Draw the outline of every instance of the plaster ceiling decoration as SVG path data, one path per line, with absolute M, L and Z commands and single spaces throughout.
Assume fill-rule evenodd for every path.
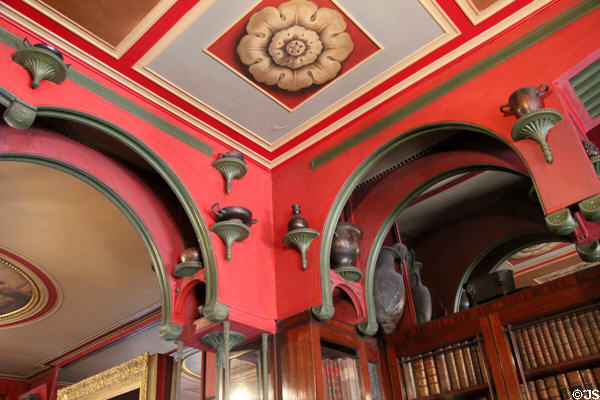
M 46 273 L 41 270 L 39 266 L 35 266 L 24 258 L 6 249 L 0 248 L 0 330 L 4 329 L 15 328 L 22 325 L 34 322 L 49 315 L 61 306 L 62 294 L 52 278 Z
M 187 124 L 185 132 L 202 140 L 206 133 L 270 168 L 276 166 L 389 100 L 399 95 L 479 46 L 484 45 L 519 22 L 544 9 L 552 0 L 404 0 L 400 1 L 380 0 L 368 2 L 361 0 L 159 0 L 101 0 L 97 2 L 83 2 L 75 0 L 4 0 L 0 6 L 5 21 L 13 21 L 35 35 L 60 49 L 67 58 L 78 60 Z M 282 75 L 266 72 L 267 64 L 274 68 L 299 71 L 320 60 L 284 54 L 307 52 L 306 41 L 296 41 L 301 29 L 286 26 L 283 32 L 297 38 L 279 46 L 266 47 L 262 61 L 249 66 L 240 60 L 237 50 L 243 37 L 247 34 L 251 17 L 271 13 L 276 16 L 290 4 L 318 10 L 314 15 L 333 15 L 341 37 L 350 36 L 352 51 L 348 43 L 337 47 L 345 49 L 332 60 L 326 59 L 334 68 L 311 82 L 305 76 L 286 72 Z M 321 54 L 330 50 L 320 36 Z M 309 50 L 318 52 L 318 43 L 314 40 Z M 291 81 L 294 75 L 303 79 Z
M 537 244 L 525 248 L 511 255 L 508 261 L 514 264 L 513 260 L 520 260 L 537 256 L 544 254 L 559 246 L 564 246 L 567 244 L 563 242 L 545 242 Z
M 115 57 L 119 57 L 136 42 L 176 0 L 101 0 L 91 1 L 69 0 L 23 0 L 28 4 L 72 31 L 85 38 L 96 46 Z

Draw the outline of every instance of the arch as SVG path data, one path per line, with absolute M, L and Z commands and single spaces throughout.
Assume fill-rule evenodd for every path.
M 519 243 L 510 251 L 514 252 L 519 251 L 529 246 L 550 241 L 561 242 L 567 242 L 572 243 L 572 241 L 564 237 L 548 231 L 544 231 L 537 229 L 529 229 L 512 233 L 491 244 L 480 252 L 476 257 L 469 265 L 464 272 L 459 282 L 455 295 L 453 307 L 454 312 L 458 312 L 460 305 L 460 298 L 463 286 L 468 280 L 472 273 L 476 270 L 480 263 L 494 252 L 510 242 L 515 242 Z M 493 265 L 489 272 L 493 272 L 503 260 Z
M 505 145 L 516 154 L 525 167 L 526 173 L 530 175 L 528 166 L 523 158 L 509 142 L 489 129 L 475 124 L 451 121 L 421 125 L 392 139 L 370 154 L 354 171 L 346 181 L 340 190 L 331 207 L 324 226 L 320 255 L 321 289 L 322 299 L 320 304 L 312 308 L 313 314 L 320 319 L 328 319 L 332 317 L 334 312 L 329 284 L 331 243 L 338 218 L 354 189 L 376 164 L 408 141 L 427 134 L 456 131 L 470 132 L 484 135 L 497 140 Z M 365 301 L 367 309 L 367 321 L 358 325 L 359 330 L 366 335 L 373 335 L 378 330 L 374 315 L 374 303 L 372 299 L 372 281 L 374 273 L 374 266 L 385 235 L 389 230 L 395 217 L 411 200 L 428 187 L 454 174 L 487 168 L 514 171 L 507 165 L 497 165 L 493 163 L 481 163 L 483 164 L 458 167 L 444 174 L 440 174 L 421 184 L 402 200 L 387 217 L 378 232 L 371 248 L 367 263 L 367 272 L 365 276 Z
M 191 195 L 183 183 L 167 163 L 156 154 L 153 150 L 132 134 L 112 123 L 92 114 L 77 110 L 49 105 L 43 105 L 35 107 L 25 105 L 35 112 L 35 116 L 53 118 L 75 122 L 88 126 L 116 140 L 135 152 L 139 156 L 160 176 L 174 194 L 184 210 L 197 238 L 202 257 L 205 270 L 206 289 L 206 303 L 203 308 L 204 317 L 214 322 L 223 320 L 228 316 L 229 308 L 218 301 L 218 287 L 216 261 L 208 229 Z M 170 322 L 161 325 L 159 330 L 162 337 L 167 340 L 175 340 L 182 334 L 182 326 Z M 13 94 L 1 92 L 0 97 L 0 103 L 4 104 L 16 102 L 21 102 Z M 163 308 L 163 313 L 168 310 Z

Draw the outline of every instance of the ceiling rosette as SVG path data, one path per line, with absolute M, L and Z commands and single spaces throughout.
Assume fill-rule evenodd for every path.
M 269 6 L 258 11 L 251 16 L 246 28 L 247 33 L 240 41 L 237 47 L 237 53 L 243 63 L 249 66 L 249 71 L 256 81 L 271 86 L 277 86 L 284 90 L 294 92 L 315 85 L 320 85 L 334 78 L 341 69 L 343 61 L 347 59 L 354 47 L 351 37 L 346 31 L 346 23 L 343 17 L 338 11 L 328 8 L 320 8 L 315 4 L 306 0 L 292 0 L 282 4 L 277 8 Z

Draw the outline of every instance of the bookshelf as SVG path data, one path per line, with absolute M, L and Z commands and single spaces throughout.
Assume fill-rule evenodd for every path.
M 481 350 L 480 336 L 467 340 L 436 348 L 431 351 L 423 352 L 400 358 L 401 367 L 408 399 L 439 399 L 462 395 L 470 397 L 481 395 L 477 398 L 487 398 L 490 382 L 487 363 Z
M 528 399 L 549 398 L 571 398 L 571 394 L 575 389 L 586 390 L 600 389 L 600 304 L 595 303 L 589 305 L 553 314 L 540 319 L 519 324 L 507 325 L 506 330 L 517 365 L 523 397 Z
M 414 327 L 402 330 L 385 339 L 387 356 L 389 363 L 391 385 L 394 399 L 410 400 L 435 399 L 550 399 L 573 398 L 566 390 L 572 391 L 578 387 L 600 389 L 600 344 L 600 267 L 596 266 L 580 272 L 511 294 L 478 306 Z M 451 362 L 448 357 L 452 354 L 456 364 L 456 351 L 460 350 L 464 362 L 465 355 L 461 352 L 466 348 L 475 354 L 481 370 L 478 379 L 462 380 L 454 374 L 454 379 L 450 378 Z
M 389 371 L 385 354 L 379 347 L 376 339 L 361 336 L 353 326 L 339 321 L 330 321 L 320 322 L 315 320 L 309 312 L 279 323 L 278 332 L 279 384 L 283 398 L 295 399 L 338 400 L 392 400 L 389 382 Z

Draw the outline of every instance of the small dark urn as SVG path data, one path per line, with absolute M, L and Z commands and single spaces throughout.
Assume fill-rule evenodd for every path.
M 418 325 L 419 324 L 431 321 L 432 311 L 432 301 L 429 289 L 422 283 L 420 274 L 423 264 L 420 262 L 414 260 L 414 255 L 409 258 L 407 267 L 409 275 L 409 279 L 411 284 L 411 290 L 416 316 Z
M 396 331 L 398 322 L 402 316 L 405 304 L 405 291 L 404 282 L 402 274 L 396 271 L 395 266 L 397 261 L 401 262 L 408 252 L 408 249 L 402 244 L 398 243 L 390 247 L 385 246 L 381 248 L 375 269 L 374 278 L 374 298 L 376 314 L 376 319 L 384 334 L 388 335 Z
M 362 272 L 352 264 L 356 259 L 359 252 L 360 242 L 363 232 L 361 227 L 355 224 L 347 222 L 338 222 L 334 234 L 331 251 L 331 262 L 337 268 L 333 269 L 346 280 L 357 282 L 362 278 Z
M 299 204 L 295 204 L 291 206 L 292 208 L 293 217 L 289 220 L 288 225 L 288 231 L 291 231 L 295 229 L 307 228 L 308 224 L 305 218 L 304 218 L 300 215 L 301 211 L 301 207 Z

